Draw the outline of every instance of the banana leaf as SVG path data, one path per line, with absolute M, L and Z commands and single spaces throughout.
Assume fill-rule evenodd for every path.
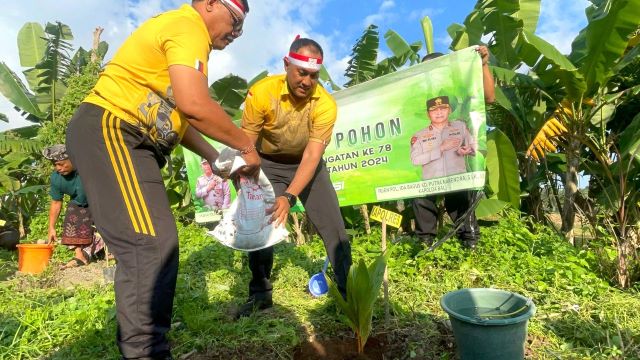
M 326 68 L 323 63 L 323 65 L 321 65 L 320 76 L 319 76 L 321 81 L 326 84 L 330 84 L 329 85 L 332 91 L 338 91 L 342 89 L 336 84 L 335 84 Z
M 535 32 L 537 27 L 540 13 L 540 0 L 519 0 L 519 10 L 514 13 L 513 17 L 523 20 L 523 29 L 531 32 Z
M 28 22 L 23 25 L 18 34 L 17 40 L 20 60 L 20 65 L 25 68 L 34 68 L 44 57 L 47 46 L 44 29 L 39 23 L 33 22 Z M 36 92 L 39 87 L 40 80 L 38 78 L 41 72 L 42 71 L 33 71 L 24 73 L 27 83 L 32 92 Z
M 478 204 L 475 210 L 475 214 L 477 218 L 481 219 L 489 217 L 497 214 L 510 204 L 509 203 L 495 198 L 491 198 L 487 199 L 482 199 Z
M 245 98 L 247 90 L 247 81 L 236 75 L 230 74 L 213 82 L 209 89 L 209 93 L 223 108 L 231 117 L 235 118 Z
M 421 28 L 422 26 L 425 42 L 426 54 L 430 54 L 434 52 L 433 36 L 433 28 L 432 23 L 429 17 L 425 16 L 421 21 Z
M 377 26 L 371 24 L 364 32 L 352 49 L 351 58 L 348 62 L 347 68 L 345 72 L 345 77 L 349 79 L 345 86 L 348 87 L 362 83 L 373 78 L 377 68 L 376 64 L 378 55 L 379 35 Z
M 249 81 L 247 85 L 247 89 L 251 88 L 252 86 L 260 80 L 268 76 L 268 71 L 266 70 L 264 70 Z
M 634 118 L 620 136 L 619 141 L 619 145 L 620 153 L 624 155 L 629 155 L 635 158 L 640 163 L 640 136 L 637 135 L 640 134 L 640 112 Z
M 496 129 L 487 134 L 487 153 L 486 162 L 488 183 L 491 190 L 497 199 L 510 203 L 517 210 L 520 206 L 520 183 L 517 158 L 515 150 L 509 138 L 502 132 Z
M 589 22 L 573 43 L 572 53 L 571 57 L 577 65 L 586 82 L 586 96 L 589 97 L 598 90 L 600 86 L 605 84 L 610 76 L 614 74 L 613 70 L 616 62 L 624 53 L 628 45 L 630 35 L 636 31 L 640 22 L 640 0 L 605 0 L 589 6 L 586 11 Z
M 536 68 L 544 71 L 539 71 L 539 77 L 548 85 L 552 85 L 558 78 L 568 94 L 570 99 L 580 99 L 583 95 L 586 89 L 586 84 L 582 76 L 577 69 L 566 56 L 562 54 L 552 45 L 545 40 L 534 34 L 524 29 L 518 37 L 518 54 L 528 66 L 532 66 L 536 65 Z M 553 67 L 551 71 L 546 71 L 549 64 Z
M 35 115 L 37 117 L 44 117 L 45 113 L 41 111 L 37 104 L 35 96 L 29 92 L 25 85 L 17 76 L 4 62 L 0 62 L 0 93 L 6 98 L 20 111 Z
M 384 36 L 386 43 L 388 47 L 393 53 L 396 58 L 400 59 L 401 63 L 400 66 L 404 65 L 408 60 L 411 66 L 412 65 L 421 61 L 417 52 L 414 47 L 409 45 L 398 33 L 392 30 L 388 30 Z M 418 50 L 422 47 L 420 43 Z

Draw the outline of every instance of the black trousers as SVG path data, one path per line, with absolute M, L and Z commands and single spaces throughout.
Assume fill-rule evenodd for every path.
M 324 243 L 326 251 L 333 269 L 338 287 L 342 294 L 346 294 L 346 285 L 347 275 L 352 262 L 350 243 L 339 208 L 337 197 L 324 162 L 321 160 L 311 181 L 301 193 L 299 197 L 304 206 L 310 220 L 316 228 Z M 249 285 L 249 295 L 259 299 L 271 299 L 272 293 L 272 286 L 270 282 L 271 272 L 273 265 L 273 246 L 259 251 L 249 252 L 249 264 L 252 274 L 252 279 Z M 276 196 L 282 195 L 291 182 L 299 165 L 274 162 L 263 157 L 262 159 L 261 168 L 273 186 Z
M 72 118 L 67 129 L 66 142 L 71 161 L 78 170 L 92 210 L 96 226 L 117 260 L 117 268 L 115 278 L 115 292 L 118 328 L 117 341 L 121 354 L 126 358 L 150 358 L 169 355 L 169 346 L 165 334 L 170 328 L 178 265 L 178 239 L 175 221 L 171 212 L 159 165 L 162 160 L 148 139 L 144 138 L 136 128 L 101 108 L 92 104 L 82 103 Z
M 426 237 L 430 236 L 435 237 L 437 233 L 437 225 L 438 211 L 436 203 L 437 195 L 432 195 L 421 198 L 417 198 L 413 200 L 413 207 L 415 218 L 415 232 L 418 237 Z M 454 222 L 467 211 L 471 205 L 475 191 L 468 190 L 444 194 L 445 208 L 451 218 Z M 468 217 L 464 222 L 461 228 L 457 231 L 457 235 L 460 240 L 474 243 L 478 241 L 480 236 L 478 223 L 474 212 Z

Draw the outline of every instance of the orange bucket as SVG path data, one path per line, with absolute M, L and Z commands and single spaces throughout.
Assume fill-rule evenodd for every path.
M 35 274 L 41 273 L 47 266 L 52 255 L 54 246 L 51 244 L 17 244 L 18 252 L 18 271 L 26 273 Z

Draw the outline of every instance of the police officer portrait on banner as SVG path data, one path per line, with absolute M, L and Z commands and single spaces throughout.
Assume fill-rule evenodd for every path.
M 452 120 L 448 119 L 453 111 L 449 96 L 441 95 L 426 100 L 427 115 L 431 122 L 427 127 L 415 133 L 411 139 L 411 161 L 413 165 L 422 167 L 422 179 L 425 180 L 467 172 L 465 157 L 475 155 L 477 150 L 477 143 L 464 121 L 459 119 Z

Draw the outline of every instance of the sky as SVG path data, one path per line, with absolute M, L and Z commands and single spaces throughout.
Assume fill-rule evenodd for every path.
M 445 29 L 453 23 L 462 23 L 474 6 L 476 0 L 329 0 L 281 1 L 249 0 L 250 10 L 244 25 L 244 34 L 224 50 L 212 52 L 209 63 L 209 83 L 231 73 L 249 80 L 264 70 L 274 73 L 282 72 L 282 60 L 296 34 L 312 38 L 320 43 L 325 53 L 324 63 L 335 82 L 342 86 L 345 82 L 344 73 L 354 44 L 370 23 L 379 26 L 382 47 L 381 58 L 391 55 L 384 45 L 383 34 L 392 29 L 410 43 L 417 41 L 425 42 L 419 20 L 428 15 L 433 23 L 435 51 L 447 53 L 451 40 Z M 20 29 L 26 22 L 38 22 L 44 26 L 47 22 L 59 21 L 70 26 L 74 36 L 72 43 L 75 49 L 80 47 L 91 48 L 93 29 L 99 26 L 105 28 L 101 38 L 110 45 L 106 60 L 110 59 L 123 41 L 134 29 L 148 18 L 163 11 L 171 10 L 191 1 L 171 0 L 22 0 L 5 2 L 0 17 L 0 60 L 21 76 L 24 69 L 19 64 L 17 38 Z M 584 10 L 588 4 L 588 0 L 541 0 L 541 13 L 537 34 L 554 45 L 565 54 L 570 52 L 572 40 L 586 24 Z M 0 112 L 8 116 L 9 123 L 0 122 L 0 131 L 31 124 L 20 116 L 6 99 L 0 95 Z

